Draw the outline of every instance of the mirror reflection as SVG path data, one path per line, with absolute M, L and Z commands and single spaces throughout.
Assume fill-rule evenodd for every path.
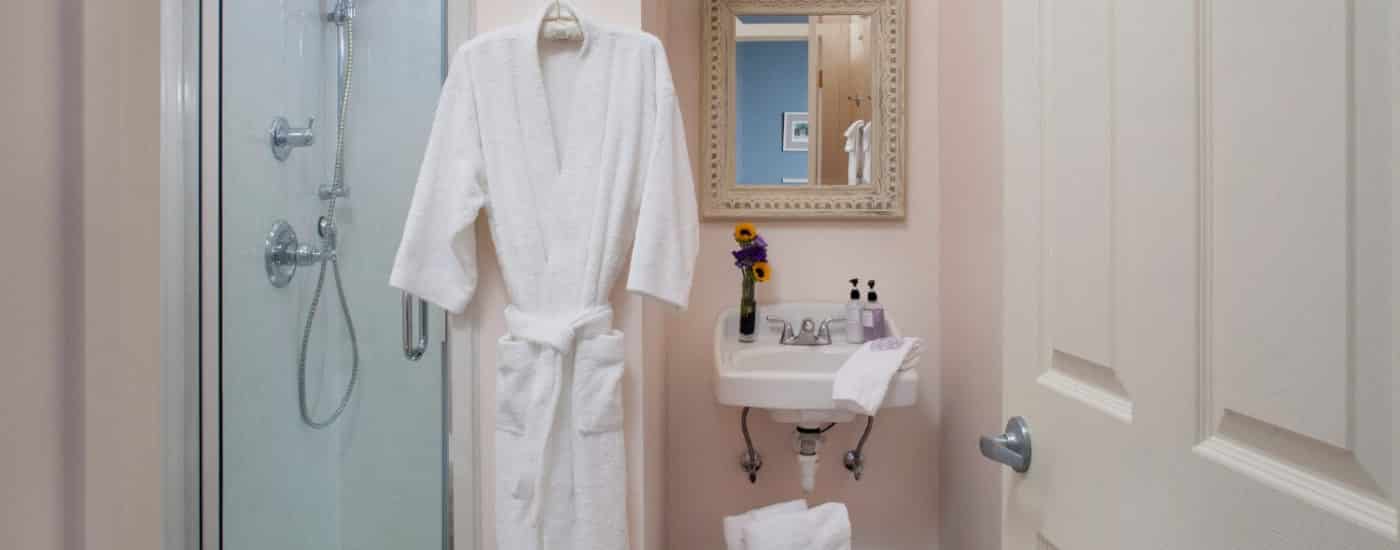
M 735 22 L 735 52 L 733 80 L 735 180 L 739 185 L 840 186 L 869 185 L 875 172 L 871 147 L 876 129 L 873 119 L 874 108 L 873 69 L 870 52 L 872 23 L 869 15 L 738 15 Z

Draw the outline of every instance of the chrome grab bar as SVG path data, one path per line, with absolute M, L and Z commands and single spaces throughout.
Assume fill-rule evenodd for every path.
M 418 361 L 425 354 L 428 344 L 428 306 L 426 301 L 422 299 L 417 299 L 418 305 L 418 321 L 419 329 L 415 343 L 414 338 L 413 305 L 415 297 L 405 291 L 402 295 L 403 319 L 403 351 L 406 358 L 411 361 Z

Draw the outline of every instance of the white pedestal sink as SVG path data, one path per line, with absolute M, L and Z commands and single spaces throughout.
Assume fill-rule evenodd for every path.
M 779 344 L 781 324 L 766 322 L 768 316 L 785 319 L 797 330 L 804 318 L 811 318 L 819 324 L 824 320 L 844 317 L 844 303 L 784 303 L 758 305 L 757 342 L 743 343 L 738 341 L 738 306 L 724 311 L 715 322 L 713 339 L 716 372 L 715 391 L 718 401 L 724 405 L 768 410 L 777 422 L 805 425 L 854 420 L 854 414 L 836 408 L 832 400 L 832 387 L 835 373 L 860 345 L 847 342 L 843 324 L 833 322 L 831 326 L 832 344 L 821 346 L 797 346 Z M 896 375 L 882 408 L 911 406 L 917 401 L 919 370 L 915 368 Z M 902 336 L 894 321 L 887 318 L 888 331 L 894 336 Z
M 860 345 L 846 341 L 843 323 L 831 322 L 831 344 L 816 346 L 781 345 L 781 323 L 768 323 L 766 317 L 783 318 L 797 330 L 805 319 L 811 319 L 819 326 L 824 320 L 844 317 L 844 303 L 785 303 L 758 306 L 757 341 L 746 344 L 738 341 L 739 316 L 737 306 L 724 311 L 716 321 L 714 330 L 715 392 L 720 404 L 745 408 L 741 422 L 746 448 L 739 464 L 753 483 L 764 462 L 748 432 L 747 421 L 750 409 L 765 409 L 777 422 L 795 424 L 794 443 L 804 493 L 813 491 L 825 424 L 855 420 L 855 414 L 835 406 L 832 395 L 835 374 Z M 917 401 L 919 375 L 916 368 L 896 374 L 882 408 L 911 406 Z M 864 467 L 863 447 L 875 420 L 871 417 L 857 447 L 845 453 L 842 463 L 859 481 Z M 902 336 L 896 324 L 887 318 L 888 333 L 893 336 Z

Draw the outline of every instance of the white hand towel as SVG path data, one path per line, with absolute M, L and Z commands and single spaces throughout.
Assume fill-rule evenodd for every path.
M 755 522 L 771 518 L 776 516 L 802 513 L 808 511 L 808 502 L 800 499 L 771 505 L 753 510 L 743 514 L 724 518 L 724 534 L 728 550 L 748 550 L 752 547 L 747 545 L 744 536 L 744 529 Z
M 865 121 L 862 127 L 860 148 L 863 154 L 863 158 L 861 165 L 860 184 L 870 184 L 872 180 L 873 164 L 872 134 L 874 130 L 873 121 Z
M 851 550 L 851 528 L 846 505 L 838 503 L 827 503 L 804 512 L 781 514 L 753 522 L 744 528 L 744 536 L 748 545 L 747 550 Z
M 865 127 L 865 121 L 857 120 L 843 133 L 846 138 L 844 151 L 848 153 L 848 185 L 856 185 L 860 184 L 861 161 L 863 154 L 861 137 Z
M 920 338 L 895 338 L 891 337 L 867 342 L 848 359 L 836 374 L 833 386 L 833 400 L 837 406 L 858 414 L 874 416 L 884 400 L 893 377 L 901 370 L 914 367 L 921 357 L 923 342 Z

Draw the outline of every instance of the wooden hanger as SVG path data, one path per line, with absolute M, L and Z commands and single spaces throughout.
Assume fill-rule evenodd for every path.
M 584 36 L 582 25 L 572 7 L 564 4 L 559 0 L 555 0 L 552 6 L 543 21 L 542 36 L 547 40 L 576 41 L 582 40 Z

